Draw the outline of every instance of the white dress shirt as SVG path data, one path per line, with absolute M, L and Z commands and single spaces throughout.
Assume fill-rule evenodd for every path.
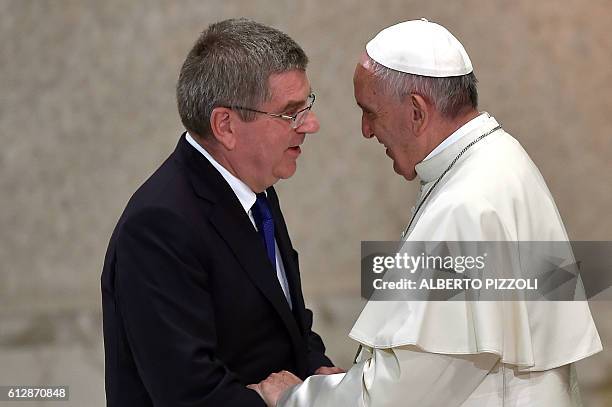
M 198 151 L 212 164 L 227 182 L 235 194 L 249 218 L 255 229 L 257 229 L 251 210 L 256 201 L 256 194 L 246 184 L 231 173 L 214 159 L 210 153 L 194 140 L 192 136 L 187 131 L 186 136 L 187 142 L 193 146 Z M 276 272 L 279 283 L 288 302 L 290 308 L 292 308 L 292 303 L 287 280 L 282 259 L 278 245 L 275 238 L 275 244 Z

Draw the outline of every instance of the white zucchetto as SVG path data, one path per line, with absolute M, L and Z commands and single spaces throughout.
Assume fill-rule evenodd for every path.
M 397 71 L 429 77 L 445 77 L 466 75 L 473 71 L 472 64 L 468 55 L 463 46 L 447 29 L 440 25 L 424 19 L 402 22 L 387 28 L 378 33 L 366 46 L 367 54 L 375 61 L 386 67 Z

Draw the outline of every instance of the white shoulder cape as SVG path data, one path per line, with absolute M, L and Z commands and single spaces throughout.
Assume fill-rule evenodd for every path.
M 475 301 L 421 302 L 411 301 L 369 301 L 349 334 L 354 340 L 373 348 L 389 348 L 407 345 L 415 345 L 428 352 L 444 354 L 462 354 L 493 353 L 499 355 L 503 363 L 514 365 L 525 371 L 543 371 L 577 361 L 603 350 L 587 301 Z M 538 169 L 518 142 L 503 130 L 498 130 L 472 146 L 443 178 L 421 209 L 405 239 L 415 241 L 568 241 L 567 235 L 553 199 Z M 459 152 L 471 142 L 497 125 L 495 118 L 488 118 L 481 126 L 467 134 L 438 154 L 416 166 L 423 185 L 421 199 Z

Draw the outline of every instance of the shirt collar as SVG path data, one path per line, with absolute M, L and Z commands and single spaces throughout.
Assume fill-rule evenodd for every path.
M 428 154 L 424 160 L 425 161 L 441 152 L 449 146 L 464 136 L 469 133 L 474 129 L 479 127 L 491 116 L 486 112 L 482 112 L 481 114 L 466 123 L 458 129 L 445 139 Z
M 224 167 L 216 161 L 208 151 L 195 141 L 195 140 L 187 131 L 186 136 L 186 141 L 190 144 L 206 158 L 215 168 L 219 172 L 229 185 L 237 197 L 246 213 L 248 214 L 256 200 L 256 195 L 246 184 L 231 173 Z

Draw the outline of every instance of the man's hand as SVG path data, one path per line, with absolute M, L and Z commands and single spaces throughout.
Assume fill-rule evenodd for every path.
M 268 407 L 275 407 L 282 394 L 289 388 L 295 385 L 302 383 L 302 380 L 288 371 L 280 371 L 282 372 L 272 374 L 258 384 L 252 384 L 247 386 L 248 388 L 256 391 L 266 403 Z
M 319 375 L 329 375 L 341 373 L 346 373 L 346 370 L 343 369 L 339 367 L 332 367 L 322 366 L 315 370 L 314 374 Z

